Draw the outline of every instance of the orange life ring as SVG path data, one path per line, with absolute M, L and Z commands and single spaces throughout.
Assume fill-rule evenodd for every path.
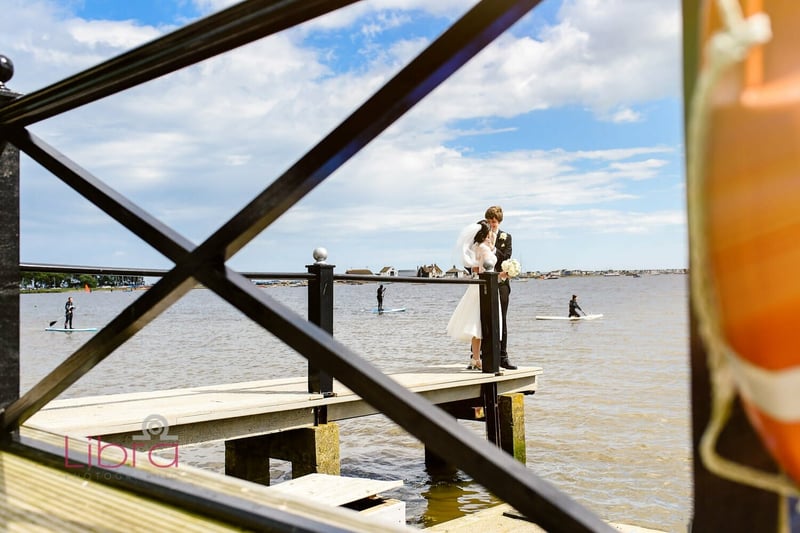
M 706 143 L 704 175 L 708 264 L 718 305 L 718 320 L 726 343 L 734 352 L 733 375 L 750 420 L 774 458 L 794 480 L 800 484 L 800 53 L 800 0 L 739 0 L 745 17 L 760 11 L 769 15 L 773 36 L 767 44 L 751 49 L 745 61 L 730 70 L 712 90 L 709 127 Z M 706 0 L 703 12 L 703 42 L 722 26 L 715 2 Z

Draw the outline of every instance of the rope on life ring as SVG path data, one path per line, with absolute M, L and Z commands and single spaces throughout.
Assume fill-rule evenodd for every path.
M 765 13 L 759 13 L 744 19 L 738 0 L 717 0 L 717 5 L 724 23 L 724 29 L 711 36 L 707 45 L 707 63 L 698 76 L 691 102 L 691 113 L 688 124 L 687 202 L 692 215 L 689 219 L 691 270 L 694 309 L 698 320 L 699 334 L 706 347 L 711 383 L 712 401 L 710 418 L 700 442 L 700 456 L 706 468 L 716 475 L 735 482 L 774 492 L 783 496 L 800 496 L 800 490 L 786 475 L 769 473 L 722 458 L 716 452 L 716 443 L 731 414 L 731 407 L 736 394 L 736 386 L 732 372 L 734 365 L 741 365 L 741 360 L 725 341 L 716 304 L 717 296 L 713 287 L 705 228 L 707 221 L 704 207 L 706 203 L 705 184 L 705 151 L 710 119 L 712 90 L 723 74 L 731 67 L 743 61 L 751 47 L 768 42 L 771 38 L 770 19 Z

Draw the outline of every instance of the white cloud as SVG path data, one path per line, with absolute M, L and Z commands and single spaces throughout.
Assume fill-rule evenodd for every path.
M 67 24 L 67 31 L 78 45 L 85 45 L 91 49 L 107 47 L 118 50 L 124 51 L 154 39 L 160 36 L 160 32 L 153 27 L 140 27 L 129 21 L 124 22 L 108 21 L 87 21 L 79 19 L 74 19 Z
M 536 143 L 474 148 L 505 134 L 526 132 L 514 120 L 541 110 L 573 105 L 622 127 L 649 120 L 642 104 L 678 94 L 678 1 L 644 0 L 634 3 L 611 0 L 600 7 L 577 0 L 564 3 L 558 18 L 536 35 L 507 33 L 293 208 L 241 255 L 259 265 L 258 251 L 274 238 L 283 243 L 291 233 L 298 248 L 284 251 L 287 268 L 304 262 L 314 246 L 348 245 L 343 235 L 356 232 L 384 247 L 387 232 L 414 243 L 413 250 L 441 249 L 455 229 L 477 218 L 489 204 L 506 205 L 509 223 L 520 229 L 530 225 L 557 238 L 567 226 L 620 233 L 682 223 L 680 213 L 662 210 L 652 213 L 632 206 L 642 193 L 629 187 L 658 178 L 681 154 L 664 144 L 644 145 L 635 140 L 596 149 L 531 149 Z M 427 12 L 439 17 L 454 17 L 470 8 L 474 1 L 383 0 L 358 3 L 296 30 L 279 34 L 35 126 L 31 129 L 149 211 L 198 243 L 288 168 L 429 42 L 429 34 L 405 33 Z M 0 21 L 0 30 L 7 30 L 18 74 L 9 85 L 15 90 L 32 91 L 162 33 L 163 29 L 124 22 L 80 21 L 45 2 L 31 2 L 36 18 L 27 15 L 28 3 L 13 0 L 11 15 L 16 24 Z M 30 165 L 23 191 L 26 236 L 58 222 L 56 217 L 43 223 L 38 217 L 81 201 L 71 192 L 54 200 L 37 193 L 54 179 Z M 303 39 L 316 31 L 336 29 L 354 55 L 346 70 L 335 71 L 329 49 L 308 46 Z M 75 228 L 89 231 L 103 215 L 75 220 Z M 215 11 L 231 2 L 196 1 L 203 10 Z M 365 258 L 354 253 L 353 264 L 363 264 Z M 469 138 L 462 149 L 455 142 Z M 495 120 L 509 119 L 496 128 Z
M 638 122 L 642 120 L 642 114 L 630 108 L 624 108 L 612 112 L 608 118 L 611 122 L 618 123 L 629 123 Z

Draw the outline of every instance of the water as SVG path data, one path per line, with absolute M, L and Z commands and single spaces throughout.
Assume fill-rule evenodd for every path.
M 635 277 L 593 277 L 513 282 L 509 315 L 509 351 L 514 364 L 544 368 L 537 394 L 525 397 L 528 468 L 606 519 L 669 531 L 685 531 L 691 511 L 691 460 L 689 401 L 687 277 L 680 274 Z M 245 318 L 208 289 L 193 290 L 61 395 L 65 397 L 153 390 L 306 375 L 306 359 Z M 389 283 L 385 298 L 386 307 L 407 307 L 407 312 L 378 316 L 367 312 L 375 303 L 375 284 L 336 284 L 334 335 L 384 372 L 426 365 L 468 361 L 468 347 L 452 341 L 443 333 L 448 319 L 465 287 Z M 385 494 L 406 501 L 408 524 L 423 528 L 500 502 L 462 472 L 445 479 L 432 478 L 424 468 L 423 445 L 383 416 L 340 422 L 342 475 L 404 480 L 404 488 Z M 65 294 L 33 294 L 21 296 L 21 359 L 23 392 L 87 340 L 92 333 L 59 334 L 42 331 L 51 320 L 62 319 Z M 75 327 L 102 326 L 142 292 L 71 293 L 76 301 Z M 182 448 L 181 460 L 206 469 L 224 472 L 224 447 L 220 442 Z M 266 294 L 306 317 L 306 289 L 298 287 L 265 288 Z M 535 321 L 534 315 L 565 315 L 573 293 L 586 313 L 602 313 L 605 317 L 589 322 Z M 289 478 L 290 465 L 274 460 L 271 476 L 277 481 Z M 466 427 L 484 436 L 483 423 L 461 422 Z

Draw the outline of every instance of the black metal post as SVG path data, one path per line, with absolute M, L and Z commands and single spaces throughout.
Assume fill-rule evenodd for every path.
M 19 263 L 19 162 L 19 150 L 0 135 L 0 325 L 0 404 L 0 409 L 4 409 L 19 398 L 20 374 L 19 328 L 20 324 L 19 291 L 20 276 Z M 0 108 L 17 98 L 19 94 L 9 91 L 4 84 L 13 76 L 13 63 L 6 57 L 0 55 Z
M 334 282 L 333 277 L 334 265 L 325 264 L 327 253 L 323 248 L 314 249 L 315 264 L 307 265 L 308 272 L 315 276 L 308 284 L 308 320 L 333 335 L 333 305 L 334 297 L 333 292 Z M 325 371 L 314 366 L 309 358 L 308 373 L 308 391 L 312 393 L 321 393 L 326 396 L 333 396 L 333 378 Z M 317 425 L 327 423 L 327 408 L 323 406 L 315 409 L 315 421 Z
M 486 283 L 480 286 L 480 304 L 482 337 L 481 348 L 483 373 L 499 373 L 500 351 L 500 311 L 498 273 L 493 271 L 487 271 L 479 276 Z M 501 445 L 499 404 L 497 398 L 497 383 L 482 384 L 481 393 L 483 401 L 487 435 L 487 440 L 499 446 Z
M 480 278 L 486 282 L 480 288 L 480 303 L 482 334 L 482 340 L 481 347 L 483 372 L 496 374 L 499 370 L 500 356 L 500 310 L 498 273 L 493 271 L 480 274 Z

